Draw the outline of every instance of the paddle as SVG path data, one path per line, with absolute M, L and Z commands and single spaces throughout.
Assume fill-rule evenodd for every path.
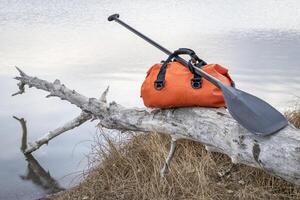
M 258 135 L 264 136 L 269 135 L 276 132 L 285 127 L 288 123 L 285 117 L 278 111 L 270 105 L 264 101 L 250 94 L 230 86 L 225 86 L 222 82 L 208 74 L 199 68 L 193 66 L 197 74 L 198 74 L 206 79 L 222 90 L 226 105 L 229 112 L 235 120 L 245 128 L 251 132 Z M 119 14 L 114 14 L 108 17 L 108 21 L 115 21 L 159 49 L 168 55 L 173 53 L 149 38 L 128 25 L 119 19 Z M 176 55 L 176 60 L 183 64 L 183 65 L 188 66 L 188 62 Z

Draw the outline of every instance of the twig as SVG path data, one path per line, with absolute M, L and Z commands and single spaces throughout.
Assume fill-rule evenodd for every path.
M 63 133 L 72 129 L 79 126 L 90 119 L 91 119 L 91 115 L 87 113 L 83 112 L 78 116 L 61 127 L 58 128 L 46 134 L 42 137 L 31 144 L 29 144 L 29 146 L 24 152 L 25 154 L 29 154 L 38 149 L 43 145 L 46 144 L 48 144 L 49 141 Z

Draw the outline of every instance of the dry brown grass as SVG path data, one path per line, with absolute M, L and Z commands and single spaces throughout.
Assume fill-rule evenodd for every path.
M 300 199 L 300 188 L 267 174 L 261 170 L 241 165 L 233 165 L 227 156 L 217 153 L 208 153 L 201 144 L 194 142 L 185 140 L 178 143 L 177 149 L 173 160 L 170 167 L 170 171 L 165 178 L 161 178 L 159 173 L 169 148 L 170 138 L 166 136 L 157 134 L 130 135 L 129 139 L 120 141 L 115 141 L 103 133 L 101 138 L 106 140 L 105 146 L 102 140 L 96 143 L 96 147 L 93 156 L 98 163 L 88 174 L 82 183 L 78 186 L 62 193 L 53 198 L 58 200 L 73 199 L 103 199 L 107 200 L 124 199 L 132 200 L 153 199 L 157 200 L 172 199 L 263 199 Z M 289 114 L 293 123 L 299 127 L 300 119 L 300 112 Z
M 290 111 L 285 113 L 286 116 L 289 120 L 296 128 L 300 128 L 300 105 L 297 105 L 295 108 Z

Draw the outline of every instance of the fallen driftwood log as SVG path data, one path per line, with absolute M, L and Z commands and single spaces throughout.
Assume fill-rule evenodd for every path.
M 26 74 L 18 68 L 21 76 L 15 78 L 20 81 L 18 84 L 20 90 L 16 94 L 21 94 L 25 92 L 24 86 L 34 87 L 46 91 L 50 93 L 47 97 L 55 96 L 74 104 L 82 110 L 82 114 L 58 129 L 47 134 L 35 142 L 25 150 L 25 153 L 29 153 L 37 149 L 42 145 L 46 143 L 54 137 L 66 131 L 76 127 L 90 119 L 95 119 L 99 120 L 99 125 L 111 129 L 115 129 L 125 131 L 156 132 L 170 135 L 172 138 L 171 148 L 162 172 L 164 174 L 173 156 L 177 139 L 188 139 L 200 142 L 205 145 L 208 151 L 219 152 L 228 155 L 231 159 L 233 163 L 240 163 L 255 167 L 262 169 L 271 174 L 282 178 L 295 184 L 300 185 L 300 131 L 291 125 L 289 125 L 277 133 L 266 137 L 258 137 L 249 132 L 238 124 L 227 112 L 224 108 L 202 108 L 198 107 L 190 108 L 166 109 L 126 108 L 114 102 L 107 104 L 105 97 L 108 90 L 106 90 L 100 99 L 86 97 L 75 91 L 68 88 L 57 80 L 52 83 Z

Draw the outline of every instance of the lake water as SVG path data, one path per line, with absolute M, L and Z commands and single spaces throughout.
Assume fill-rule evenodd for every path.
M 107 21 L 107 16 L 116 12 L 120 13 L 122 19 L 170 49 L 185 47 L 193 48 L 201 58 L 210 63 L 219 63 L 229 68 L 238 88 L 249 92 L 267 101 L 283 112 L 299 100 L 300 78 L 300 2 L 296 1 L 199 1 L 120 1 L 38 0 L 0 0 L 0 157 L 0 199 L 33 199 L 41 197 L 48 193 L 76 185 L 80 179 L 83 171 L 87 169 L 90 148 L 97 133 L 96 122 L 89 122 L 74 130 L 68 132 L 51 141 L 48 146 L 44 146 L 26 159 L 20 151 L 22 131 L 20 123 L 12 117 L 26 118 L 29 143 L 80 114 L 80 110 L 69 103 L 53 98 L 45 98 L 47 93 L 31 88 L 22 95 L 11 97 L 11 94 L 17 91 L 16 81 L 12 78 L 18 74 L 13 66 L 18 66 L 28 74 L 52 81 L 58 78 L 69 87 L 75 89 L 88 97 L 98 97 L 109 84 L 110 90 L 108 98 L 126 106 L 143 106 L 139 94 L 140 86 L 147 70 L 152 64 L 166 58 L 164 54 L 115 23 Z

